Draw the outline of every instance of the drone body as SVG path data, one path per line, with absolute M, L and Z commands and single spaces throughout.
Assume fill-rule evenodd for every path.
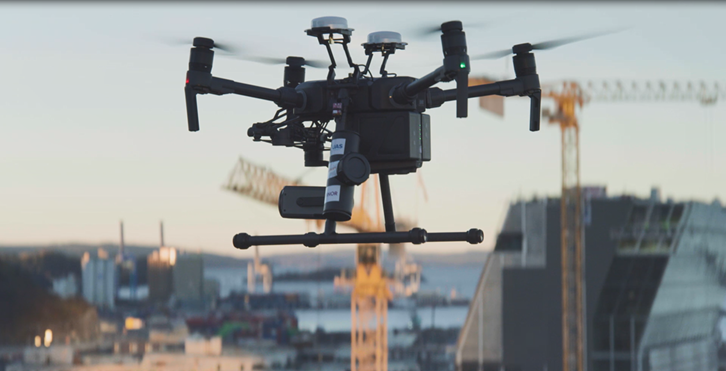
M 312 28 L 305 31 L 326 47 L 330 60 L 327 80 L 305 81 L 305 59 L 298 57 L 287 57 L 284 73 L 284 86 L 274 90 L 218 78 L 211 75 L 214 43 L 211 39 L 195 38 L 191 53 L 185 88 L 189 131 L 199 130 L 196 94 L 238 94 L 275 102 L 280 108 L 270 121 L 253 124 L 247 134 L 256 141 L 266 141 L 276 145 L 301 148 L 304 152 L 305 166 L 328 166 L 327 187 L 285 187 L 280 196 L 279 207 L 281 215 L 289 218 L 326 219 L 326 233 L 282 236 L 250 236 L 244 232 L 234 237 L 234 246 L 247 249 L 250 245 L 303 244 L 311 247 L 323 243 L 423 243 L 429 241 L 466 241 L 472 243 L 482 243 L 483 233 L 477 229 L 459 233 L 429 233 L 419 227 L 407 232 L 395 232 L 388 175 L 413 173 L 431 158 L 430 116 L 423 112 L 453 100 L 457 102 L 457 117 L 467 117 L 467 98 L 491 95 L 531 97 L 530 131 L 539 130 L 540 87 L 531 44 L 520 44 L 513 48 L 516 79 L 472 87 L 468 87 L 469 61 L 465 36 L 461 22 L 452 20 L 441 25 L 441 36 L 444 59 L 441 67 L 421 78 L 390 75 L 384 68 L 388 57 L 406 46 L 398 33 L 385 31 L 370 34 L 367 43 L 362 44 L 369 59 L 364 66 L 353 63 L 348 48 L 352 31 L 343 17 L 323 17 L 312 20 Z M 354 187 L 364 182 L 372 172 L 380 175 L 386 233 L 337 234 L 334 222 L 350 220 L 353 207 Z M 335 79 L 336 62 L 330 47 L 335 44 L 342 44 L 351 72 L 347 78 Z M 374 77 L 370 70 L 372 56 L 379 51 L 383 57 L 379 77 Z M 458 88 L 445 91 L 431 86 L 445 81 L 456 81 Z M 329 150 L 329 162 L 323 159 L 324 150 Z M 335 122 L 334 132 L 328 128 L 329 122 Z

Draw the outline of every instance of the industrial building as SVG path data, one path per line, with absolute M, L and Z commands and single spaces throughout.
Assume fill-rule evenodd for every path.
M 648 200 L 627 196 L 607 197 L 603 188 L 601 192 L 584 192 L 583 209 L 584 253 L 582 264 L 583 268 L 584 358 L 586 368 L 591 371 L 722 370 L 726 363 L 721 332 L 726 294 L 726 209 L 717 200 L 712 203 L 662 201 L 656 189 Z M 485 265 L 457 344 L 456 365 L 459 371 L 510 370 L 562 370 L 562 312 L 560 214 L 560 199 L 534 199 L 511 204 L 495 246 Z
M 173 292 L 173 278 L 172 271 L 173 267 L 176 263 L 177 256 L 177 252 L 175 248 L 167 247 L 162 247 L 148 256 L 147 263 L 148 298 L 149 302 L 163 304 L 167 303 Z
M 142 297 L 137 290 L 138 288 L 138 270 L 136 258 L 132 254 L 125 252 L 124 233 L 124 225 L 122 220 L 120 223 L 120 240 L 118 253 L 116 257 L 116 262 L 118 266 L 118 286 L 117 299 L 138 300 Z
M 201 302 L 204 298 L 204 273 L 203 260 L 201 254 L 182 254 L 177 257 L 176 262 L 173 268 L 173 290 L 175 298 L 181 302 Z
M 203 293 L 205 304 L 209 306 L 211 309 L 215 309 L 220 293 L 220 284 L 217 280 L 205 278 L 204 280 Z
M 36 368 L 44 366 L 65 366 L 67 367 L 73 365 L 74 353 L 75 353 L 73 347 L 65 345 L 57 345 L 53 345 L 48 347 L 41 346 L 37 347 L 28 346 L 23 349 L 23 362 L 27 365 L 32 365 Z
M 87 302 L 101 307 L 114 308 L 115 304 L 116 286 L 116 267 L 114 261 L 108 258 L 107 254 L 100 249 L 98 257 L 92 257 L 87 251 L 83 256 L 81 260 L 82 272 L 82 286 L 83 296 Z

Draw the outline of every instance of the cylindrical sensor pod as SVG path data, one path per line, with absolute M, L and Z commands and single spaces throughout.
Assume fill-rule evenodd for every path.
M 339 221 L 346 221 L 351 219 L 351 214 L 354 204 L 354 185 L 347 185 L 337 177 L 338 173 L 338 166 L 339 162 L 344 155 L 351 152 L 357 153 L 359 147 L 360 137 L 356 132 L 342 130 L 335 132 L 332 137 L 329 160 L 328 171 L 328 176 L 324 204 L 324 218 Z

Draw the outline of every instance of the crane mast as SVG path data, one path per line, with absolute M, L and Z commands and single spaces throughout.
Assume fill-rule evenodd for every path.
M 561 196 L 560 200 L 561 214 L 561 251 L 562 309 L 563 367 L 565 371 L 583 370 L 584 356 L 583 287 L 582 257 L 583 252 L 582 245 L 581 204 L 579 126 L 575 111 L 577 107 L 581 108 L 583 103 L 582 92 L 577 83 L 565 83 L 559 92 L 543 90 L 542 96 L 552 98 L 556 101 L 557 114 L 548 116 L 550 124 L 559 125 L 561 134 Z

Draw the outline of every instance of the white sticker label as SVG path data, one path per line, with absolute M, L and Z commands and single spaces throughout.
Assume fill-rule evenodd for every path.
M 338 162 L 340 161 L 329 162 L 328 178 L 333 178 L 337 176 L 337 170 Z
M 333 139 L 331 145 L 330 154 L 331 156 L 336 155 L 343 155 L 345 150 L 345 145 L 346 139 L 344 138 L 336 138 L 338 139 Z
M 326 187 L 326 192 L 325 199 L 324 203 L 332 202 L 336 202 L 339 201 L 340 197 L 340 185 L 331 185 Z

